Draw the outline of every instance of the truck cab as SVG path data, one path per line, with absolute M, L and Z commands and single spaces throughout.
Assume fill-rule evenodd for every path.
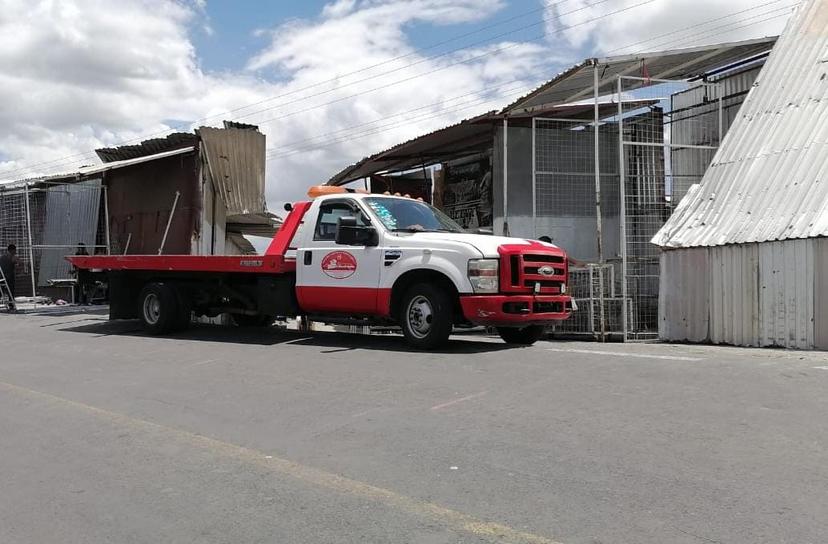
M 529 240 L 468 233 L 437 208 L 416 199 L 388 195 L 344 193 L 319 197 L 308 208 L 292 244 L 296 249 L 296 296 L 302 312 L 323 322 L 327 316 L 354 316 L 397 323 L 411 344 L 424 348 L 436 346 L 447 338 L 455 324 L 469 324 L 495 326 L 507 342 L 530 344 L 540 336 L 544 326 L 568 318 L 573 308 L 567 292 L 568 267 L 566 253 L 552 244 Z

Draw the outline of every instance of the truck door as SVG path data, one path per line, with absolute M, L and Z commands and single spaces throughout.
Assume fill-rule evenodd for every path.
M 297 295 L 301 308 L 307 312 L 316 312 L 354 314 L 376 314 L 382 251 L 379 246 L 364 246 L 338 245 L 335 240 L 338 218 L 348 216 L 356 217 L 358 225 L 368 225 L 369 221 L 355 200 L 350 199 L 325 200 L 320 206 L 314 225 L 309 225 L 302 244 L 297 253 Z

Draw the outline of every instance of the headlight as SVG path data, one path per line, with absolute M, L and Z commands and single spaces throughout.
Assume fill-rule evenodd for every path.
M 470 260 L 468 266 L 468 277 L 475 293 L 497 293 L 499 288 L 499 259 L 477 259 L 475 260 Z

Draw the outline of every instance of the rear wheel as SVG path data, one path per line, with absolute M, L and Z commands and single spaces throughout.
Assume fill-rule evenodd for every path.
M 399 320 L 404 336 L 409 344 L 420 349 L 429 349 L 445 344 L 451 334 L 453 323 L 453 300 L 449 294 L 438 286 L 422 283 L 411 286 L 401 300 Z
M 180 320 L 178 298 L 173 287 L 163 283 L 149 283 L 142 290 L 139 296 L 140 308 L 139 315 L 146 331 L 151 334 L 156 335 L 168 333 L 175 329 Z
M 502 339 L 507 343 L 521 345 L 531 345 L 541 338 L 544 331 L 544 327 L 539 325 L 534 325 L 521 328 L 516 328 L 498 327 L 497 330 Z

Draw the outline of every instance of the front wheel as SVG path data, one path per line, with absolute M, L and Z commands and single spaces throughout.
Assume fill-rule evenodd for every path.
M 520 345 L 531 345 L 541 338 L 544 331 L 544 327 L 539 325 L 534 325 L 521 328 L 498 327 L 497 330 L 501 337 L 506 343 Z
M 419 349 L 431 349 L 446 343 L 452 331 L 453 321 L 453 299 L 444 289 L 430 284 L 422 283 L 415 285 L 408 289 L 401 302 L 399 320 L 403 334 L 409 344 Z

